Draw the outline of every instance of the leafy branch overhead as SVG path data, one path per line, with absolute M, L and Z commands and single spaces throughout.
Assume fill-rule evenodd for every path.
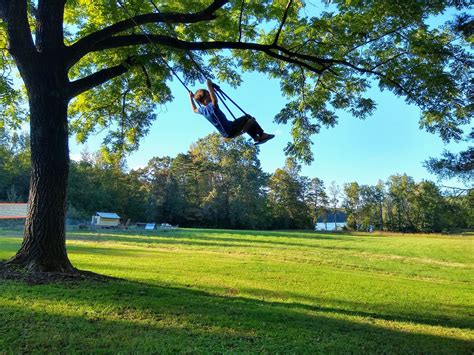
M 473 108 L 469 95 L 472 90 L 472 19 L 468 1 L 418 1 L 414 2 L 379 0 L 355 1 L 342 0 L 314 2 L 299 0 L 207 0 L 161 1 L 157 12 L 150 1 L 137 0 L 119 1 L 58 0 L 33 2 L 0 0 L 1 31 L 0 48 L 2 55 L 0 59 L 0 105 L 7 109 L 15 97 L 13 85 L 5 74 L 15 63 L 25 79 L 31 59 L 48 60 L 50 52 L 63 63 L 69 79 L 65 86 L 65 100 L 72 100 L 69 108 L 70 128 L 84 141 L 91 132 L 108 127 L 112 130 L 108 141 L 114 147 L 137 147 L 139 138 L 146 133 L 155 115 L 151 114 L 157 107 L 173 98 L 167 83 L 172 78 L 170 70 L 163 64 L 160 58 L 165 60 L 190 83 L 203 79 L 187 53 L 191 51 L 194 58 L 219 80 L 235 85 L 241 84 L 240 71 L 257 71 L 279 80 L 287 102 L 275 119 L 281 123 L 291 123 L 293 140 L 287 147 L 287 153 L 311 162 L 311 135 L 317 133 L 322 126 L 335 126 L 339 110 L 344 110 L 359 118 L 365 118 L 374 112 L 376 105 L 368 90 L 374 85 L 404 98 L 407 103 L 416 105 L 421 109 L 420 126 L 448 141 L 461 139 L 463 133 L 461 127 L 469 123 Z M 436 25 L 433 18 L 449 10 L 456 15 L 447 23 Z M 26 86 L 33 85 L 24 79 Z M 132 65 L 126 59 L 133 58 Z

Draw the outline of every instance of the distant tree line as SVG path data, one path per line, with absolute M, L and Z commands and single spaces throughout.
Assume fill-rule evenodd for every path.
M 26 202 L 28 195 L 29 182 L 30 174 L 30 160 L 29 137 L 18 133 L 8 134 L 4 129 L 0 128 L 0 201 L 13 202 Z
M 447 193 L 434 183 L 429 181 L 416 182 L 408 175 L 393 175 L 386 181 L 379 181 L 375 186 L 363 185 L 354 182 L 339 186 L 333 181 L 327 188 L 321 179 L 302 176 L 300 166 L 289 158 L 284 166 L 271 174 L 262 171 L 258 157 L 258 148 L 243 138 L 225 142 L 215 133 L 195 142 L 186 153 L 171 157 L 153 157 L 144 168 L 128 171 L 121 160 L 102 152 L 92 154 L 84 153 L 80 161 L 71 161 L 68 192 L 68 219 L 88 222 L 96 211 L 116 212 L 125 220 L 129 219 L 134 222 L 165 222 L 182 226 L 245 229 L 312 229 L 317 222 L 340 222 L 347 220 L 347 227 L 354 230 L 366 230 L 370 229 L 403 232 L 438 232 L 459 229 L 474 228 L 474 192 L 470 189 L 461 194 Z M 6 133 L 0 129 L 0 201 L 23 202 L 27 200 L 29 177 L 29 140 L 27 136 Z
M 437 185 L 430 181 L 422 181 L 417 183 L 410 177 L 405 174 L 390 176 L 386 182 L 380 181 L 376 186 L 360 185 L 356 182 L 344 185 L 344 193 L 343 206 L 348 216 L 347 221 L 349 228 L 365 230 L 373 226 L 373 229 L 402 232 L 439 232 L 460 229 L 474 228 L 474 191 L 472 190 L 461 195 L 443 193 Z

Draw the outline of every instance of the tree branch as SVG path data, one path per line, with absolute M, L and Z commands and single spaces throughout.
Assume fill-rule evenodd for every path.
M 213 49 L 231 49 L 254 50 L 264 52 L 271 57 L 302 66 L 314 72 L 319 73 L 328 68 L 326 67 L 335 61 L 327 59 L 289 51 L 288 49 L 275 45 L 270 45 L 242 42 L 228 42 L 224 41 L 202 42 L 190 42 L 184 41 L 165 35 L 152 35 L 136 34 L 134 35 L 115 36 L 99 43 L 91 49 L 91 52 L 121 47 L 149 44 L 158 44 L 174 48 L 186 50 L 199 50 L 203 51 Z M 315 68 L 306 62 L 321 65 L 323 68 Z
M 242 38 L 242 26 L 243 14 L 245 2 L 245 0 L 241 0 L 241 6 L 239 18 L 239 35 L 238 42 L 241 42 Z
M 368 40 L 353 47 L 345 52 L 344 56 L 357 49 L 358 48 L 379 40 L 385 37 L 393 34 L 398 32 L 399 31 L 408 27 L 409 26 L 399 26 L 399 27 L 384 33 L 376 37 L 368 39 Z
M 292 4 L 293 0 L 289 0 L 286 7 L 282 20 L 275 36 L 273 43 L 273 45 L 277 45 L 279 38 L 280 35 L 284 25 L 287 19 L 290 8 Z
M 453 192 L 455 197 L 458 197 L 464 194 L 466 194 L 474 190 L 474 188 L 470 188 L 468 187 L 464 188 L 460 187 L 455 187 L 442 185 L 440 186 L 447 189 L 451 189 Z
M 14 1 L 8 0 L 0 0 L 0 15 L 6 24 L 8 43 L 8 49 L 17 62 L 20 72 L 28 64 L 28 60 L 31 60 L 35 50 L 31 33 L 28 21 L 27 10 L 27 0 L 21 0 Z
M 69 99 L 73 98 L 86 91 L 102 84 L 109 80 L 121 75 L 127 72 L 130 67 L 124 64 L 119 65 L 101 70 L 84 78 L 71 82 L 69 86 L 68 95 Z
M 91 34 L 81 39 L 69 47 L 70 57 L 70 67 L 74 64 L 90 51 L 96 44 L 115 35 L 130 29 L 144 24 L 151 23 L 193 23 L 212 20 L 216 18 L 215 12 L 231 0 L 214 0 L 212 4 L 205 9 L 199 12 L 190 14 L 180 13 L 149 13 L 135 16 L 106 27 Z
M 306 92 L 305 86 L 306 88 L 306 77 L 305 73 L 304 68 L 300 67 L 301 75 L 301 93 L 302 101 L 304 104 L 305 100 Z M 319 81 L 319 76 L 318 79 Z
M 141 65 L 141 68 L 143 75 L 144 73 L 145 81 L 147 89 L 151 91 L 152 89 L 152 83 L 150 77 L 146 68 L 144 65 Z
M 371 70 L 374 70 L 380 67 L 401 56 L 404 55 L 409 54 L 406 52 L 401 52 L 397 54 L 379 63 L 378 63 L 372 67 L 371 66 Z
M 412 96 L 410 91 L 401 84 L 395 80 L 382 73 L 372 69 L 363 68 L 344 60 L 322 58 L 302 53 L 292 51 L 279 45 L 241 42 L 228 42 L 224 41 L 204 42 L 189 42 L 165 35 L 134 34 L 130 35 L 116 36 L 103 40 L 90 49 L 91 52 L 115 48 L 139 45 L 156 44 L 177 49 L 203 51 L 215 49 L 226 49 L 249 50 L 262 52 L 273 58 L 289 63 L 297 65 L 317 74 L 321 74 L 327 70 L 333 72 L 330 66 L 339 65 L 348 67 L 362 73 L 375 75 L 388 81 L 417 103 L 417 98 Z
M 304 60 L 313 61 L 317 60 L 319 64 L 324 65 L 322 64 L 330 65 L 335 63 L 336 61 L 332 59 L 321 58 L 306 54 L 294 51 L 292 51 L 284 47 L 275 45 L 272 45 L 271 47 L 291 57 L 295 56 Z
M 413 100 L 417 103 L 419 102 L 417 98 L 413 96 L 412 97 L 411 91 L 405 88 L 405 87 L 395 80 L 389 77 L 383 73 L 376 71 L 372 69 L 368 69 L 359 67 L 358 66 L 343 60 L 334 60 L 335 64 L 341 64 L 349 67 L 354 69 L 359 72 L 368 74 L 372 74 L 382 78 L 390 82 L 391 83 L 407 95 L 407 97 Z
M 311 62 L 318 64 L 323 66 L 323 68 L 316 68 L 303 61 L 299 59 L 295 59 L 296 56 L 286 56 L 276 53 L 270 49 L 262 49 L 263 52 L 272 57 L 280 60 L 286 62 L 294 64 L 307 69 L 318 74 L 322 74 L 326 68 L 325 66 L 318 62 L 316 56 Z

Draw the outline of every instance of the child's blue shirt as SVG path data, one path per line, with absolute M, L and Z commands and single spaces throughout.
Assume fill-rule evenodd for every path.
M 216 106 L 211 103 L 207 104 L 209 105 L 199 107 L 198 112 L 202 115 L 220 132 L 223 137 L 228 137 L 231 130 L 231 122 L 227 120 L 227 119 L 223 112 Z

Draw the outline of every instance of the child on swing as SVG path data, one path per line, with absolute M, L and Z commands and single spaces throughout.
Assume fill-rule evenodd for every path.
M 223 137 L 227 138 L 231 138 L 235 137 L 243 132 L 245 132 L 253 138 L 255 144 L 262 144 L 275 137 L 274 135 L 265 133 L 259 124 L 255 120 L 252 116 L 246 115 L 233 121 L 229 121 L 219 107 L 213 84 L 209 79 L 207 81 L 208 90 L 200 89 L 194 95 L 191 91 L 189 94 L 190 100 L 193 111 L 202 115 L 216 128 Z M 198 101 L 202 106 L 197 108 L 194 100 Z

